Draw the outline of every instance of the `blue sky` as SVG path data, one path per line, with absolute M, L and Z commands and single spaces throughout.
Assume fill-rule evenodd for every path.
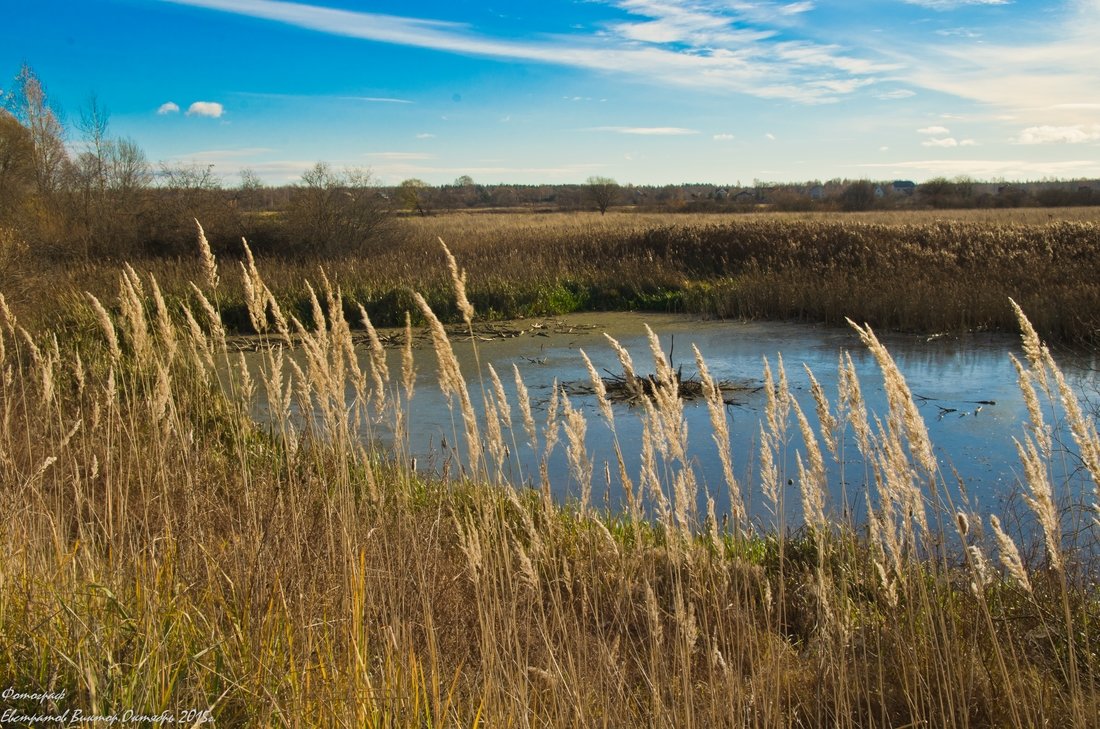
M 778 0 L 545 0 L 530 2 L 308 0 L 0 0 L 0 86 L 29 62 L 70 123 L 93 93 L 109 112 L 112 134 L 133 137 L 155 162 L 212 164 L 232 184 L 245 166 L 273 184 L 294 181 L 314 162 L 369 169 L 382 184 L 413 177 L 444 184 L 465 173 L 482 183 L 575 183 L 597 174 L 636 184 L 707 182 L 725 184 L 836 178 L 911 179 L 963 175 L 989 179 L 1100 178 L 1100 0 L 1034 2 L 1027 0 Z

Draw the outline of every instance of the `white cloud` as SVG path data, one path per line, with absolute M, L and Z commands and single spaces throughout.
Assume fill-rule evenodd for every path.
M 1046 125 L 1029 127 L 1023 130 L 1016 139 L 1016 143 L 1028 145 L 1061 143 L 1066 144 L 1076 144 L 1100 141 L 1100 123 L 1091 125 L 1056 126 Z
M 696 130 L 678 127 L 634 127 L 612 126 L 591 127 L 587 131 L 611 132 L 621 134 L 651 136 L 675 136 L 694 135 L 700 133 Z
M 213 173 L 230 184 L 234 184 L 234 178 L 238 175 L 241 168 L 247 167 L 268 183 L 275 184 L 291 183 L 300 181 L 302 174 L 314 168 L 317 163 L 317 159 L 301 160 L 281 160 L 259 161 L 240 159 L 234 162 L 226 161 L 225 168 L 215 167 Z M 333 169 L 342 168 L 354 168 L 359 163 L 355 160 L 332 159 L 328 161 Z M 201 159 L 195 161 L 205 164 Z
M 794 2 L 784 5 L 779 8 L 779 12 L 784 15 L 794 15 L 812 11 L 815 7 L 815 3 L 810 1 L 805 1 L 803 2 Z
M 1072 102 L 1052 105 L 1052 106 L 1048 108 L 1055 109 L 1078 110 L 1093 110 L 1100 109 L 1100 103 L 1090 102 Z
M 1013 0 L 904 0 L 907 4 L 916 5 L 936 10 L 951 10 L 966 6 L 979 5 L 1002 5 L 1009 4 Z
M 798 38 L 798 25 L 791 18 L 812 9 L 812 2 L 791 2 L 786 4 L 737 2 L 701 3 L 691 0 L 607 0 L 642 20 L 615 24 L 589 35 L 542 35 L 520 40 L 479 35 L 466 24 L 320 7 L 282 0 L 166 0 L 175 3 L 261 18 L 329 34 L 469 55 L 553 64 L 628 75 L 665 85 L 694 87 L 716 93 L 733 91 L 763 98 L 781 98 L 807 103 L 833 102 L 886 72 L 901 67 L 855 56 L 848 48 Z
M 874 80 L 863 78 L 849 78 L 847 79 L 827 79 L 816 81 L 808 82 L 808 86 L 815 88 L 831 91 L 840 94 L 849 94 L 860 88 L 873 84 Z
M 940 29 L 935 31 L 936 34 L 945 37 L 954 37 L 970 39 L 976 39 L 982 37 L 982 33 L 966 28 L 952 28 L 950 29 Z
M 976 146 L 976 141 L 972 139 L 957 140 L 952 137 L 947 137 L 943 138 L 934 138 L 923 141 L 921 146 L 929 147 L 952 148 L 966 146 Z
M 867 37 L 867 47 L 877 49 L 883 57 L 895 59 L 906 66 L 895 78 L 908 84 L 986 105 L 996 110 L 1031 114 L 1030 124 L 1069 125 L 1096 120 L 1082 117 L 1080 108 L 1072 105 L 1097 101 L 1097 89 L 1100 85 L 1100 68 L 1096 64 L 1096 39 L 1100 31 L 1100 3 L 1095 0 L 1068 0 L 1051 4 L 1040 14 L 1021 8 L 1012 27 L 990 26 L 998 31 L 978 41 L 964 37 L 942 37 L 931 33 L 908 36 L 899 33 Z M 1048 113 L 1053 107 L 1061 111 L 1057 116 Z
M 870 169 L 885 170 L 891 176 L 919 178 L 923 175 L 950 177 L 964 175 L 980 179 L 1034 179 L 1040 177 L 1067 178 L 1100 176 L 1100 163 L 1096 160 L 1070 160 L 1057 162 L 1029 160 L 967 159 L 933 159 L 859 164 L 854 167 Z
M 254 98 L 277 100 L 308 102 L 313 103 L 324 100 L 352 101 L 357 102 L 410 105 L 416 103 L 412 100 L 396 97 L 344 95 L 312 94 L 301 94 L 245 91 L 233 91 L 233 95 Z
M 227 163 L 242 158 L 267 154 L 275 151 L 274 149 L 265 147 L 253 147 L 249 148 L 223 149 L 205 150 L 175 155 L 173 159 L 191 160 L 196 162 L 209 163 Z
M 222 104 L 216 102 L 196 101 L 190 105 L 186 113 L 187 116 L 199 116 L 213 118 L 220 118 L 224 113 L 224 108 Z
M 175 103 L 170 101 L 164 103 L 158 108 L 156 113 L 159 115 L 165 115 L 180 112 L 180 107 Z
M 884 92 L 876 95 L 876 98 L 883 100 L 898 100 L 912 97 L 916 95 L 916 93 L 910 90 L 904 89 L 897 89 L 890 91 Z
M 428 153 L 412 152 L 408 152 L 386 151 L 387 152 L 368 152 L 365 156 L 388 160 L 416 161 L 429 160 L 434 159 L 436 156 Z
M 357 96 L 343 96 L 338 98 L 353 101 L 358 101 L 370 103 L 414 104 L 414 102 L 403 98 L 383 97 Z
M 959 140 L 949 135 L 951 130 L 941 124 L 924 127 L 916 130 L 918 134 L 925 135 L 931 137 L 921 142 L 922 146 L 928 147 L 951 148 L 963 146 L 974 146 L 978 143 L 972 139 L 965 139 Z
M 431 139 L 436 138 L 436 135 L 431 133 L 418 133 L 416 136 L 417 139 Z
M 777 137 L 773 134 L 769 132 L 764 135 L 766 139 L 767 139 L 771 141 L 775 141 Z
M 453 180 L 456 175 L 467 174 L 491 184 L 493 180 L 500 181 L 522 176 L 543 180 L 580 181 L 592 175 L 606 171 L 604 165 L 591 163 L 579 164 L 566 164 L 559 167 L 486 165 L 469 167 L 432 166 L 403 162 L 394 162 L 389 164 L 375 165 L 371 168 L 372 173 L 385 184 L 395 184 L 410 177 L 416 177 L 430 180 L 435 179 L 440 181 Z
M 725 133 L 713 134 L 713 139 L 717 141 L 729 141 L 735 138 L 733 134 Z

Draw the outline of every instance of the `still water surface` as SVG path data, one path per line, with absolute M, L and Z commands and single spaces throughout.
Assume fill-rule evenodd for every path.
M 516 405 L 513 365 L 517 366 L 529 391 L 541 429 L 555 382 L 585 384 L 589 378 L 579 350 L 584 350 L 600 372 L 621 374 L 621 367 L 603 332 L 607 332 L 629 349 L 639 374 L 654 372 L 644 324 L 651 326 L 686 378 L 696 373 L 691 344 L 700 348 L 714 379 L 733 381 L 745 389 L 726 395 L 734 401 L 726 407 L 735 471 L 744 486 L 750 514 L 759 521 L 769 521 L 757 484 L 759 422 L 764 417 L 763 364 L 766 357 L 775 373 L 781 354 L 793 394 L 815 427 L 814 403 L 803 363 L 811 369 L 833 403 L 837 396 L 837 358 L 847 350 L 854 361 L 869 410 L 885 415 L 886 403 L 881 374 L 874 360 L 852 330 L 794 323 L 709 321 L 675 315 L 620 313 L 588 313 L 562 317 L 535 329 L 532 322 L 513 322 L 508 327 L 527 330 L 520 336 L 476 343 L 481 367 L 491 363 L 501 377 L 513 408 L 517 447 L 513 453 L 512 480 L 519 483 L 537 482 L 538 456 L 529 452 Z M 944 337 L 881 335 L 915 395 L 942 468 L 956 499 L 960 482 L 975 508 L 990 512 L 1017 487 L 1019 467 L 1012 439 L 1026 432 L 1027 413 L 1008 354 L 1021 355 L 1017 339 L 1009 336 L 976 334 Z M 456 472 L 463 452 L 460 416 L 451 412 L 436 383 L 436 359 L 425 344 L 417 352 L 418 378 L 410 415 L 409 447 L 421 470 Z M 569 400 L 588 417 L 587 446 L 594 465 L 594 500 L 615 509 L 623 507 L 610 431 L 600 417 L 593 396 L 574 392 Z M 728 510 L 727 494 L 705 404 L 699 401 L 685 403 L 691 454 L 700 483 L 713 495 L 719 515 Z M 838 515 L 846 502 L 859 520 L 868 475 L 850 438 L 842 467 L 830 466 L 831 509 Z M 631 477 L 637 482 L 642 427 L 640 408 L 623 403 L 614 405 L 617 427 Z M 1060 356 L 1069 381 L 1085 397 L 1100 388 L 1093 358 Z M 579 486 L 570 476 L 564 443 L 560 442 L 549 463 L 554 496 L 562 501 L 579 496 Z M 470 342 L 454 343 L 476 406 L 481 400 L 476 360 Z M 784 479 L 796 475 L 794 454 L 803 448 L 792 416 Z M 799 521 L 797 486 L 791 486 L 789 520 Z M 391 368 L 398 369 L 397 352 L 391 352 Z M 605 478 L 605 463 L 610 464 L 610 485 Z M 1062 461 L 1072 471 L 1072 458 Z

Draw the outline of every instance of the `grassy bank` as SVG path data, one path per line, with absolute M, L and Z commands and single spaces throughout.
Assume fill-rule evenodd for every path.
M 1096 345 L 1100 330 L 1100 289 L 1093 274 L 1100 269 L 1100 224 L 1087 216 L 1094 208 L 1058 212 L 962 213 L 950 218 L 914 213 L 816 216 L 788 215 L 692 216 L 631 214 L 455 215 L 403 220 L 395 233 L 366 256 L 270 260 L 266 278 L 284 308 L 308 324 L 312 314 L 304 279 L 317 277 L 318 265 L 343 289 L 349 319 L 361 303 L 378 325 L 401 325 L 406 309 L 415 311 L 409 291 L 419 290 L 444 320 L 457 320 L 436 239 L 441 236 L 463 260 L 470 275 L 469 297 L 482 318 L 509 318 L 595 310 L 679 311 L 721 317 L 796 319 L 843 325 L 847 316 L 880 328 L 930 332 L 977 330 L 1014 331 L 1015 319 L 1007 300 L 1011 297 L 1024 307 L 1042 336 L 1060 343 Z M 0 269 L 0 278 L 16 311 L 59 319 L 75 315 L 84 290 L 105 298 L 115 294 L 117 263 L 49 264 L 25 255 Z M 183 302 L 198 271 L 196 260 L 147 259 L 137 265 L 155 274 L 170 301 Z M 228 273 L 217 303 L 231 331 L 250 331 L 245 295 L 236 272 Z M 222 248 L 242 252 L 239 241 L 222 242 Z
M 247 319 L 270 343 L 262 376 L 255 380 L 227 347 L 218 308 L 230 298 L 231 273 L 208 257 L 189 293 L 165 296 L 154 278 L 128 271 L 115 278 L 118 298 L 81 304 L 90 332 L 27 331 L 6 306 L 0 314 L 0 550 L 0 683 L 27 694 L 53 692 L 54 698 L 5 699 L 2 708 L 30 714 L 208 711 L 219 726 L 1072 726 L 1093 727 L 1100 705 L 1100 610 L 1095 553 L 1100 440 L 1026 322 L 1022 381 L 1034 418 L 1021 447 L 1035 541 L 1010 538 L 996 518 L 968 504 L 944 503 L 945 484 L 904 381 L 869 329 L 861 334 L 883 368 L 891 410 L 871 417 L 848 362 L 837 393 L 817 393 L 820 440 L 788 390 L 781 363 L 770 370 L 758 454 L 728 453 L 728 420 L 716 390 L 708 390 L 718 453 L 728 464 L 729 518 L 696 510 L 698 483 L 672 378 L 659 347 L 652 352 L 659 385 L 643 404 L 644 434 L 641 472 L 628 474 L 630 499 L 625 513 L 602 513 L 590 501 L 604 464 L 593 464 L 583 446 L 586 429 L 614 427 L 614 411 L 597 395 L 601 418 L 588 421 L 562 392 L 538 414 L 524 395 L 509 403 L 491 371 L 461 372 L 439 322 L 424 301 L 411 301 L 429 327 L 466 465 L 445 483 L 413 472 L 401 437 L 414 391 L 412 368 L 429 366 L 406 351 L 401 371 L 389 369 L 378 345 L 364 369 L 353 354 L 342 295 L 320 282 L 308 305 L 314 325 L 298 327 L 276 303 L 274 278 L 245 267 Z M 844 439 L 863 454 L 869 524 L 848 525 L 825 500 L 825 460 L 843 458 Z M 520 448 L 567 452 L 576 501 L 567 507 L 550 501 L 547 470 L 527 475 L 531 488 L 503 480 L 504 467 Z M 748 523 L 738 505 L 749 488 L 781 515 L 785 500 L 801 501 L 805 525 Z M 1049 482 L 1056 437 L 1075 438 L 1082 461 L 1080 484 Z M 442 267 L 440 286 L 460 320 L 470 315 L 465 287 Z M 399 435 L 394 448 L 374 449 L 369 435 L 383 421 Z M 306 362 L 299 366 L 283 353 L 287 333 L 298 337 Z M 752 483 L 733 480 L 733 461 L 757 461 Z M 251 406 L 261 394 L 270 405 L 270 423 L 252 421 Z M 797 474 L 774 469 L 789 448 L 801 455 Z M 471 398 L 485 399 L 484 418 L 474 416 Z M 636 368 L 624 352 L 624 377 Z

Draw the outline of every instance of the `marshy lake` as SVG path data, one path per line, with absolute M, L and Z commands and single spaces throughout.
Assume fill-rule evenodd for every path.
M 600 312 L 475 326 L 474 340 L 452 335 L 452 345 L 466 379 L 479 422 L 485 422 L 482 389 L 489 390 L 488 364 L 499 373 L 511 408 L 512 432 L 503 434 L 510 451 L 505 473 L 510 484 L 538 486 L 542 447 L 531 449 L 518 412 L 513 367 L 517 368 L 528 390 L 541 439 L 555 383 L 588 420 L 585 444 L 593 466 L 592 501 L 616 511 L 625 507 L 611 431 L 599 411 L 582 350 L 605 379 L 621 376 L 623 370 L 605 332 L 631 352 L 639 377 L 655 371 L 645 325 L 658 335 L 663 353 L 687 381 L 698 377 L 692 346 L 699 348 L 714 379 L 728 386 L 723 393 L 735 473 L 741 485 L 749 516 L 763 525 L 775 520 L 759 490 L 760 424 L 765 416 L 764 359 L 778 380 L 781 356 L 792 394 L 815 429 L 820 428 L 805 364 L 824 388 L 831 405 L 837 400 L 839 358 L 847 351 L 853 361 L 872 423 L 876 415 L 886 420 L 887 402 L 880 369 L 854 330 L 798 323 L 709 320 L 674 314 Z M 981 511 L 1001 511 L 1005 500 L 1017 494 L 1021 473 L 1013 439 L 1028 433 L 1028 414 L 1010 356 L 1023 357 L 1018 338 L 1002 334 L 920 335 L 878 334 L 908 382 L 927 427 L 941 471 L 944 495 Z M 408 411 L 408 453 L 421 473 L 458 475 L 465 460 L 463 425 L 457 403 L 453 414 L 438 384 L 436 359 L 426 338 L 418 338 L 414 346 L 417 371 L 415 394 Z M 716 514 L 729 512 L 729 498 L 706 404 L 701 397 L 684 403 L 691 463 L 698 478 L 700 514 L 708 494 L 714 498 Z M 844 429 L 839 459 L 828 458 L 829 509 L 836 518 L 848 511 L 858 523 L 865 511 L 864 494 L 874 474 L 863 463 L 850 426 Z M 629 476 L 638 483 L 644 408 L 621 400 L 612 405 Z M 788 524 L 800 523 L 796 454 L 807 457 L 793 413 L 789 418 L 788 445 L 777 454 L 781 484 L 787 484 L 785 519 Z M 1100 390 L 1096 355 L 1055 354 L 1070 383 L 1087 404 Z M 563 435 L 548 460 L 553 497 L 563 502 L 580 497 L 580 486 L 570 469 Z M 1082 485 L 1076 483 L 1077 462 L 1068 431 L 1056 432 L 1053 478 L 1069 498 Z M 384 418 L 369 429 L 384 447 L 393 443 L 393 425 Z M 400 372 L 400 348 L 387 348 L 390 370 Z M 263 369 L 264 356 L 252 352 L 247 359 L 258 374 Z M 263 420 L 267 405 L 257 401 L 255 415 Z M 370 367 L 365 347 L 360 354 L 362 368 Z

